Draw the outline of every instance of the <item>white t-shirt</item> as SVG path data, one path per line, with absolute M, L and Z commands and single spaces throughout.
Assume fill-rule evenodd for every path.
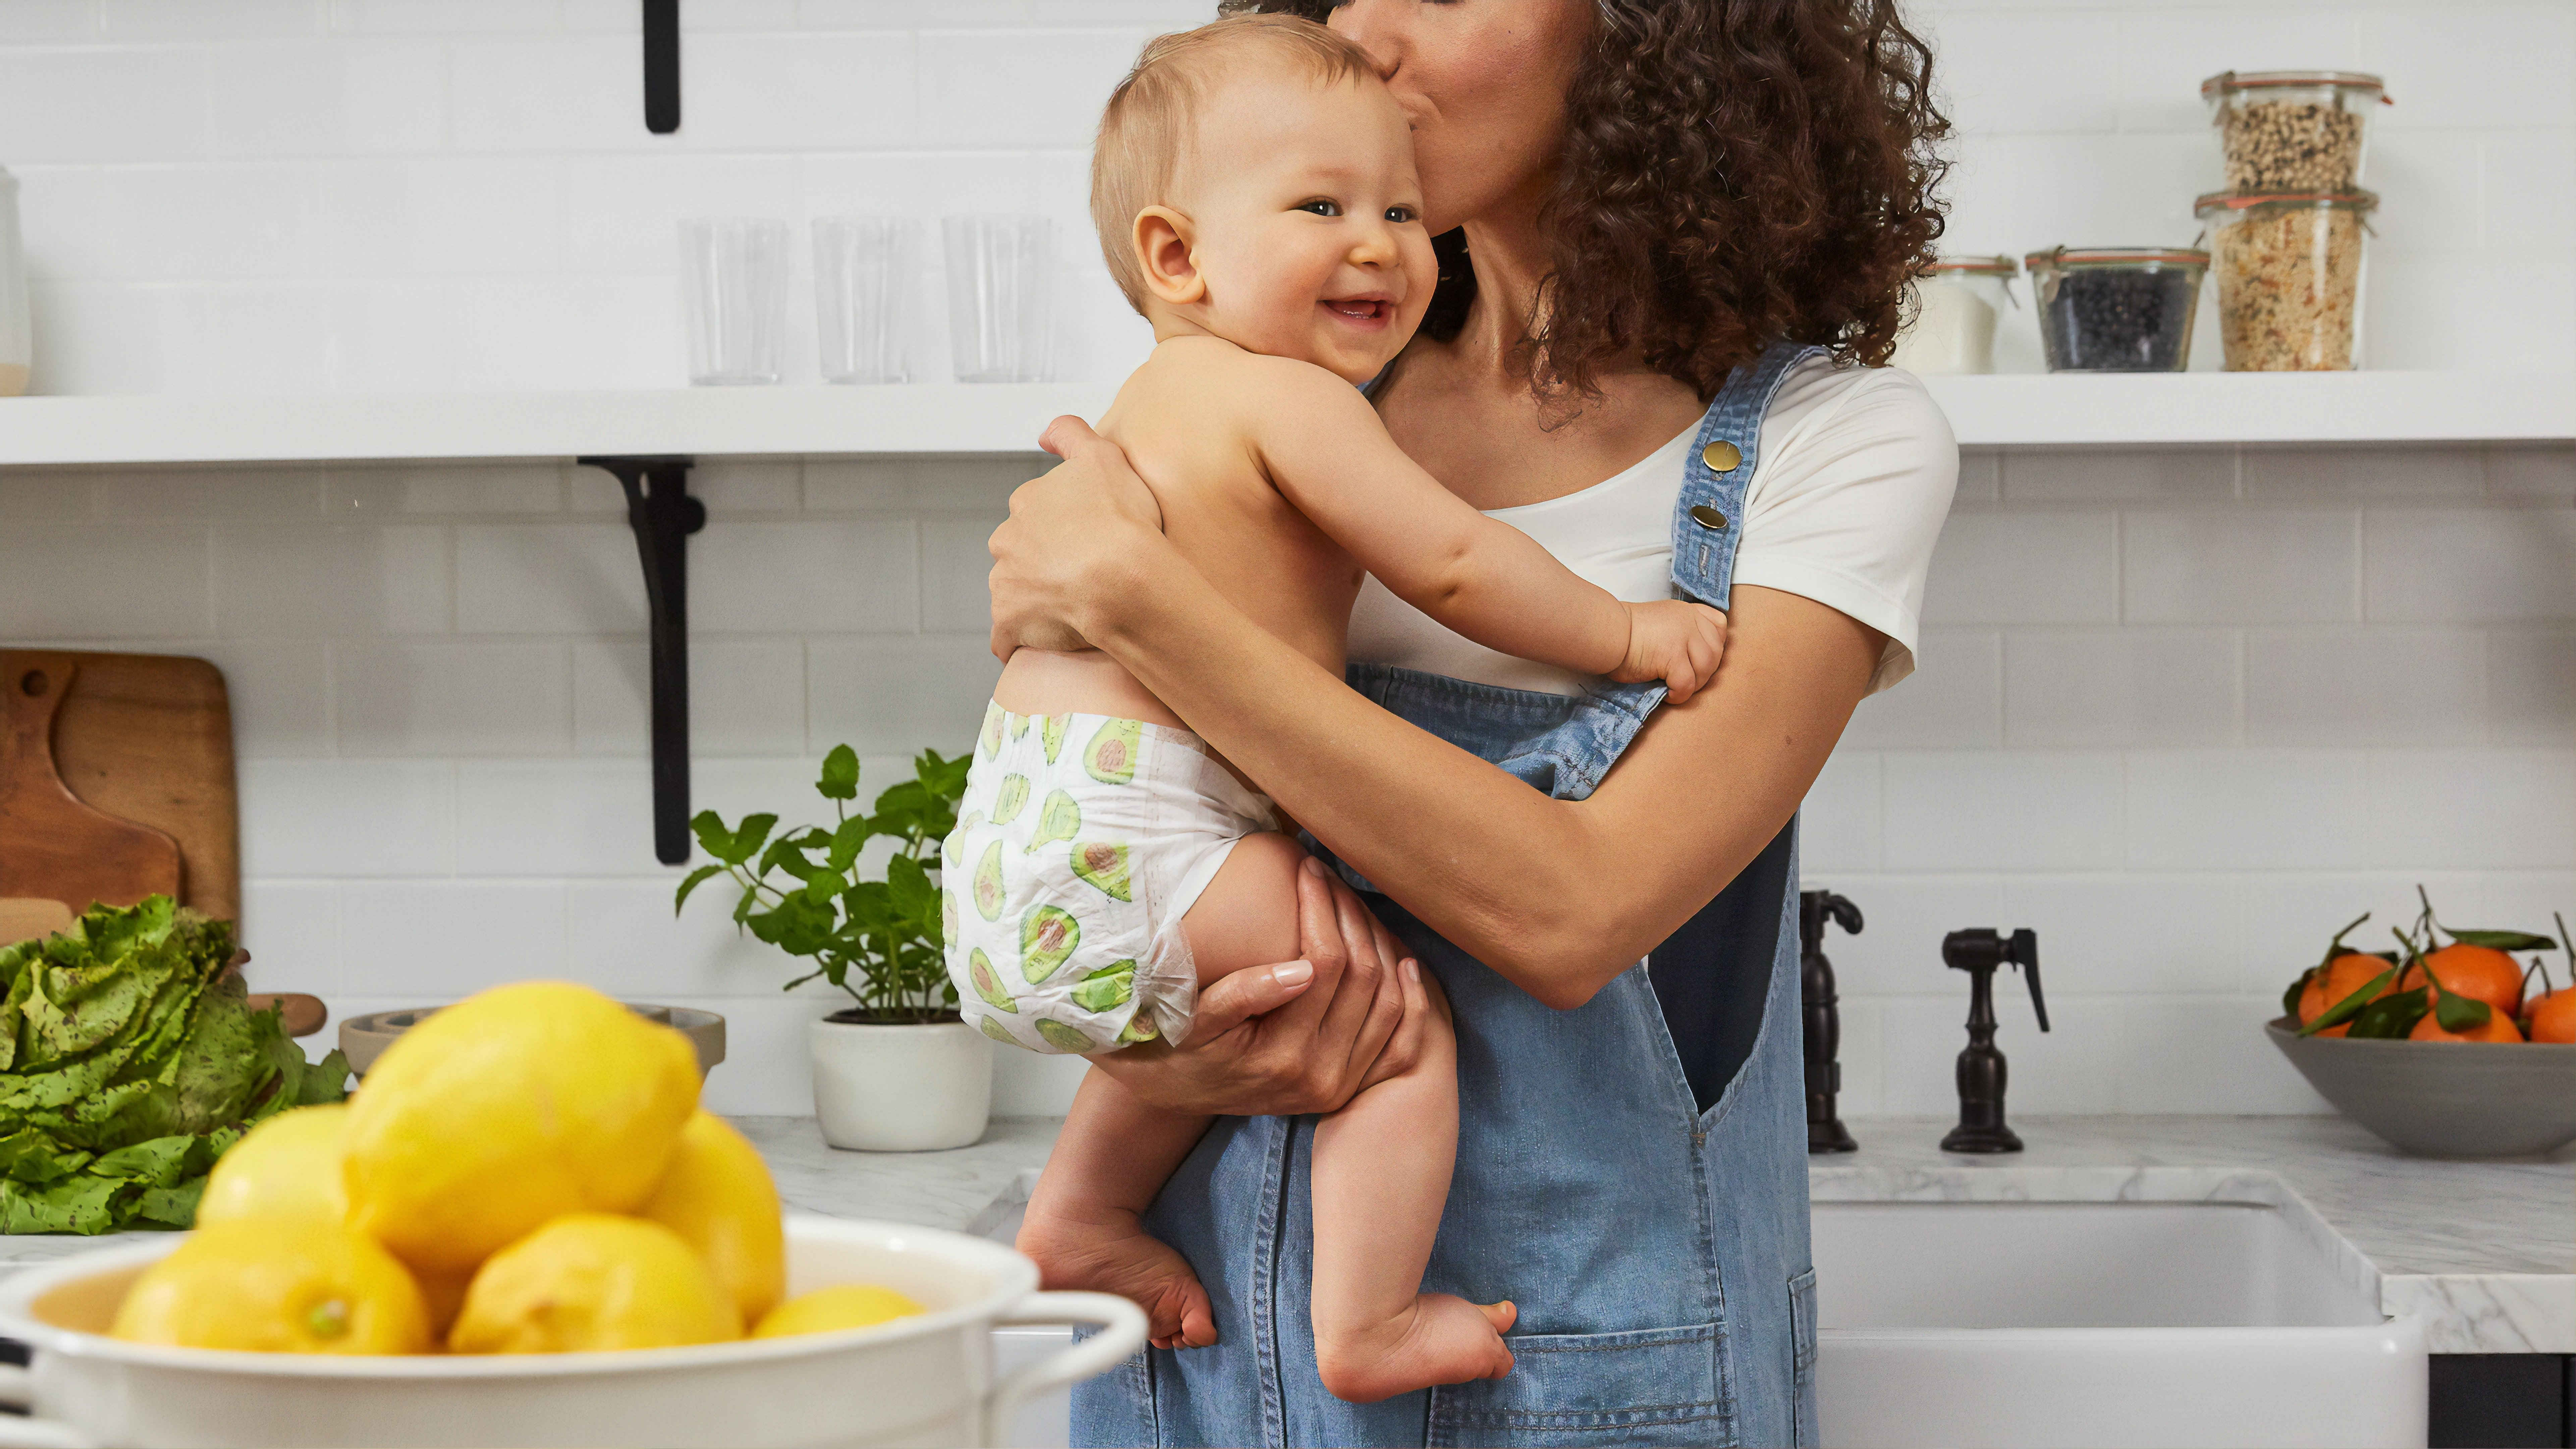
M 1815 599 L 1882 633 L 1888 639 L 1870 689 L 1883 690 L 1912 673 L 1925 573 L 1955 488 L 1959 455 L 1948 423 L 1921 383 L 1905 370 L 1837 366 L 1821 355 L 1792 368 L 1761 425 L 1755 473 L 1746 495 L 1733 580 Z M 1628 470 L 1594 486 L 1549 501 L 1488 512 L 1528 534 L 1574 572 L 1626 602 L 1670 598 L 1671 523 L 1698 421 Z M 1595 679 L 1487 649 L 1429 619 L 1371 577 L 1364 582 L 1351 619 L 1348 657 L 1505 687 L 1573 695 Z

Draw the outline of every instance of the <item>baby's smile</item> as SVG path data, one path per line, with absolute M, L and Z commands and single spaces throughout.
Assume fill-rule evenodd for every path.
M 1395 313 L 1395 300 L 1386 293 L 1368 293 L 1347 297 L 1326 299 L 1320 304 L 1329 314 L 1352 326 L 1369 331 L 1381 330 L 1392 323 Z

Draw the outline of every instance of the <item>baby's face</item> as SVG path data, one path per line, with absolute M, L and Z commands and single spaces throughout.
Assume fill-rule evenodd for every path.
M 1324 84 L 1293 74 L 1228 76 L 1202 107 L 1193 155 L 1183 162 L 1182 207 L 1197 225 L 1190 256 L 1208 284 L 1205 299 L 1182 311 L 1208 330 L 1253 352 L 1308 361 L 1358 383 L 1380 372 L 1419 325 L 1436 281 L 1436 264 L 1425 226 L 1407 119 L 1382 86 L 1373 81 Z

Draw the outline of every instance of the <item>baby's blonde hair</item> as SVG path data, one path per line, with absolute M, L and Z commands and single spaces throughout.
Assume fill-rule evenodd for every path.
M 1149 206 L 1167 203 L 1182 149 L 1191 143 L 1191 124 L 1215 81 L 1255 56 L 1298 67 L 1322 86 L 1377 74 L 1366 53 L 1349 40 L 1312 21 L 1281 14 L 1242 14 L 1150 41 L 1108 101 L 1098 130 L 1091 176 L 1091 212 L 1108 267 L 1129 302 L 1141 315 L 1145 310 L 1146 284 L 1130 238 L 1136 215 Z

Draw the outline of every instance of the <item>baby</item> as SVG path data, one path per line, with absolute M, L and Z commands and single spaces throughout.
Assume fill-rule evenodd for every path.
M 1364 571 L 1446 626 L 1495 649 L 1624 682 L 1664 678 L 1679 701 L 1708 681 L 1723 648 L 1723 615 L 1692 602 L 1623 603 L 1566 570 L 1526 536 L 1457 499 L 1397 449 L 1358 387 L 1387 366 L 1423 317 L 1436 277 L 1405 116 L 1358 49 L 1320 25 L 1257 14 L 1154 40 L 1107 105 L 1094 158 L 1092 210 L 1111 269 L 1157 340 L 1099 423 L 1155 493 L 1168 539 L 1234 606 L 1340 678 L 1350 611 Z M 995 1040 L 1045 1052 L 1094 1053 L 1187 1034 L 1201 983 L 1298 956 L 1296 874 L 1306 859 L 1262 794 L 1105 653 L 1018 650 L 1006 663 L 976 749 L 959 826 L 945 843 L 947 963 L 967 1017 Z M 1436 984 L 1426 981 L 1437 1016 L 1416 1066 L 1364 1090 L 1318 1125 L 1313 1152 L 1313 1324 L 1323 1385 L 1354 1402 L 1509 1372 L 1514 1307 L 1419 1291 L 1452 1172 L 1457 1132 L 1455 1043 Z M 1216 1342 L 1207 1294 L 1178 1253 L 1142 1232 L 1139 1220 L 1208 1122 L 1145 1106 L 1102 1072 L 1084 1080 L 1020 1237 L 1054 1286 L 1096 1287 L 1138 1300 L 1166 1348 Z

